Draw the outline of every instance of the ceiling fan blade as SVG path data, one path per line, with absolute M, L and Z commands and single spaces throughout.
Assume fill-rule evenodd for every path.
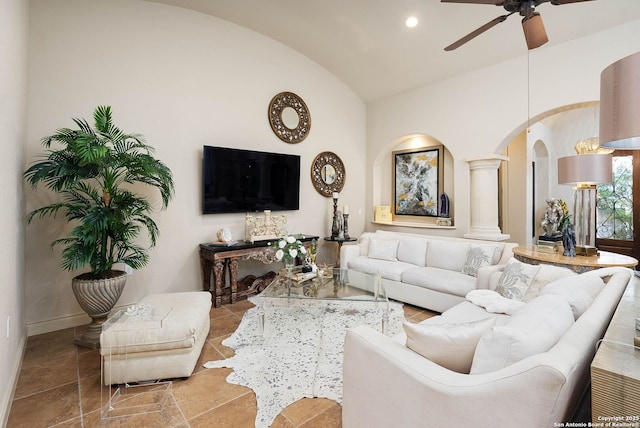
M 457 3 L 476 4 L 498 5 L 503 2 L 503 0 L 441 0 L 441 2 L 446 3 Z
M 486 31 L 498 24 L 505 21 L 513 12 L 508 14 L 497 17 L 475 30 L 460 39 L 452 44 L 444 48 L 445 51 L 449 51 L 454 50 Z
M 551 4 L 554 5 L 560 5 L 574 3 L 589 1 L 594 1 L 592 0 L 551 0 Z
M 530 50 L 537 48 L 548 42 L 548 38 L 546 32 L 540 13 L 534 12 L 522 20 L 522 24 L 525 37 L 528 48 Z

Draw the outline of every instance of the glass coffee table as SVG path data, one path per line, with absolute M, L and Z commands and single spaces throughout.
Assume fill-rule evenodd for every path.
M 259 301 L 259 327 L 262 334 L 264 330 L 265 312 L 271 299 L 300 299 L 324 301 L 334 300 L 378 302 L 382 307 L 382 334 L 387 334 L 389 318 L 389 303 L 385 288 L 382 282 L 380 275 L 345 269 L 332 268 L 320 269 L 318 275 L 307 280 L 304 274 L 294 271 L 288 278 L 286 271 L 281 271 L 272 282 L 258 295 Z

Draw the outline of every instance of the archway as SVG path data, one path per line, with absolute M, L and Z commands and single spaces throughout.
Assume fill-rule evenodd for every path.
M 531 126 L 527 127 L 525 123 L 506 138 L 501 145 L 501 154 L 510 157 L 501 172 L 500 207 L 503 231 L 511 235 L 511 240 L 522 245 L 534 245 L 540 232 L 540 224 L 545 208 L 545 201 L 549 196 L 572 202 L 572 186 L 557 185 L 557 158 L 575 154 L 574 146 L 580 139 L 598 136 L 599 102 L 593 101 L 560 107 L 541 114 L 530 120 Z

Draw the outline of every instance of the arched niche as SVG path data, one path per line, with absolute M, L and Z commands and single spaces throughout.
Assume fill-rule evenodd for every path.
M 455 226 L 454 169 L 454 159 L 443 143 L 431 136 L 424 134 L 411 134 L 399 137 L 384 147 L 373 162 L 372 169 L 372 200 L 374 206 L 390 206 L 393 213 L 393 152 L 407 150 L 414 150 L 442 146 L 442 161 L 440 165 L 442 169 L 443 191 L 448 195 L 450 202 L 450 216 Z M 402 220 L 398 219 L 394 221 L 393 225 L 411 227 L 443 227 L 436 225 L 437 217 L 414 217 L 402 216 Z

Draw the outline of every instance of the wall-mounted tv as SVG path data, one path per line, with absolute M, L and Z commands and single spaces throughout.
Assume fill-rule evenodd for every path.
M 300 156 L 211 146 L 203 146 L 203 189 L 202 208 L 204 214 L 270 211 L 299 210 L 300 164 Z

